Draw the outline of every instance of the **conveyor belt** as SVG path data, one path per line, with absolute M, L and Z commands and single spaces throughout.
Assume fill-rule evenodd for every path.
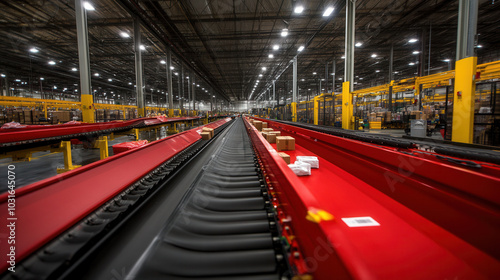
M 276 120 L 273 121 L 316 131 L 336 136 L 381 145 L 389 146 L 399 148 L 415 148 L 419 146 L 429 149 L 439 154 L 458 157 L 459 158 L 500 164 L 500 152 L 486 149 L 481 149 L 474 147 L 466 147 L 435 142 L 428 142 L 420 140 L 413 140 L 398 138 L 387 135 L 375 135 L 358 131 L 349 131 L 329 126 L 317 125 Z
M 251 144 L 240 118 L 231 128 L 220 147 L 177 209 L 175 215 L 166 224 L 142 259 L 131 272 L 134 279 L 216 279 L 281 279 L 277 264 L 275 247 L 279 247 L 279 239 L 275 230 L 273 239 L 274 217 L 268 210 L 269 203 L 263 196 L 266 192 L 256 165 Z
M 282 258 L 281 245 L 274 215 L 269 212 L 266 189 L 256 164 L 251 144 L 240 118 L 230 129 L 223 130 L 229 123 L 216 129 L 216 138 L 209 141 L 200 141 L 165 163 L 105 204 L 72 228 L 17 265 L 15 273 L 6 273 L 2 279 L 109 279 L 117 273 L 125 274 L 131 279 L 150 279 L 158 278 L 177 279 L 260 279 L 278 279 L 287 269 L 286 260 Z

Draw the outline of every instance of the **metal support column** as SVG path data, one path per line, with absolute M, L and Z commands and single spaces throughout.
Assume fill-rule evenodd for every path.
M 391 45 L 390 51 L 389 66 L 389 84 L 390 82 L 388 97 L 388 111 L 392 112 L 392 103 L 393 87 L 394 73 L 393 69 L 394 53 L 394 47 L 392 42 Z
M 192 81 L 191 80 L 192 78 L 188 76 L 188 78 L 189 78 L 187 82 L 188 84 L 187 88 L 188 92 L 188 114 L 186 115 L 191 116 L 191 85 Z
M 78 49 L 79 59 L 80 85 L 80 89 L 82 108 L 82 114 L 83 122 L 92 123 L 96 122 L 94 114 L 95 110 L 93 104 L 93 95 L 91 85 L 90 63 L 88 39 L 87 18 L 87 12 L 83 6 L 83 0 L 75 0 L 75 8 L 77 32 Z
M 477 63 L 477 58 L 475 52 L 475 41 L 477 25 L 478 11 L 478 0 L 459 0 L 457 51 L 455 70 L 455 83 L 453 109 L 452 136 L 452 141 L 456 142 L 469 143 L 473 143 L 474 123 L 474 109 L 475 87 L 475 79 Z
M 192 94 L 193 110 L 193 114 L 196 115 L 196 96 L 195 92 L 196 88 L 196 84 L 194 75 L 193 73 L 192 82 Z
M 178 79 L 178 101 L 179 110 L 179 115 L 180 117 L 182 113 L 181 108 L 182 110 L 182 100 L 181 83 L 181 78 L 182 76 L 179 72 Z M 182 70 L 182 63 L 180 67 Z
M 136 85 L 137 101 L 138 113 L 139 117 L 145 117 L 144 97 L 143 74 L 142 58 L 140 46 L 141 46 L 141 39 L 140 22 L 138 18 L 134 18 L 134 40 L 135 62 Z
M 326 62 L 325 67 L 325 93 L 328 93 L 329 91 L 329 89 L 328 84 L 329 86 L 328 77 L 328 62 Z
M 332 65 L 333 70 L 332 68 L 332 92 L 335 92 L 335 87 L 336 71 L 336 61 L 334 57 Z
M 271 100 L 276 100 L 276 96 L 275 85 L 275 80 L 273 80 L 273 99 Z
M 296 55 L 293 59 L 293 76 L 292 95 L 292 101 L 291 105 L 292 113 L 292 120 L 293 122 L 297 122 L 297 57 Z
M 173 95 L 173 85 L 172 72 L 171 65 L 172 67 L 171 58 L 171 50 L 169 47 L 167 50 L 167 64 L 166 62 L 167 67 L 167 71 L 168 95 L 168 102 L 169 106 L 168 115 L 170 117 L 174 117 L 174 112 Z
M 346 0 L 346 20 L 345 43 L 345 67 L 344 82 L 342 86 L 342 128 L 347 129 L 353 129 L 353 124 L 352 120 L 353 112 L 353 98 L 351 92 L 353 91 L 354 73 L 354 52 L 355 30 L 355 0 Z
M 181 87 L 181 94 L 179 95 L 179 99 L 183 101 L 180 104 L 181 116 L 184 116 L 184 112 L 183 114 L 184 108 L 185 88 L 185 81 L 184 68 L 182 62 L 181 65 L 181 75 L 180 79 Z

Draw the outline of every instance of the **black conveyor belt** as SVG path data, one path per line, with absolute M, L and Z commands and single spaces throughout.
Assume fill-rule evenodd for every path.
M 268 203 L 263 196 L 264 189 L 256 166 L 253 150 L 242 120 L 238 119 L 229 129 L 221 144 L 169 220 L 128 275 L 130 279 L 280 279 L 278 268 L 272 230 L 274 223 L 273 215 L 268 213 L 267 208 Z

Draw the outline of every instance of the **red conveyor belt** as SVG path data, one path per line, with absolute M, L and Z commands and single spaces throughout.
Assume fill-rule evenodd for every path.
M 140 148 L 128 151 L 50 178 L 16 190 L 16 206 L 15 210 L 16 224 L 16 242 L 15 246 L 16 260 L 18 262 L 66 230 L 110 199 L 170 158 L 202 138 L 199 133 L 202 128 L 197 128 L 183 132 L 152 142 Z M 0 220 L 7 221 L 8 192 L 0 196 Z M 5 271 L 8 265 L 6 253 L 1 255 L 0 273 Z M 207 125 L 215 129 L 231 119 L 225 119 Z M 7 252 L 10 245 L 5 242 L 1 242 L 0 251 Z
M 176 118 L 155 117 L 151 118 L 143 118 L 125 121 L 115 121 L 99 123 L 84 123 L 68 125 L 51 125 L 10 129 L 0 129 L 0 145 L 6 143 L 20 142 L 41 139 L 47 139 L 53 137 L 59 137 L 86 133 L 104 131 L 112 129 L 130 128 L 155 125 L 172 122 L 193 120 L 200 119 L 199 117 L 186 117 Z
M 500 275 L 500 261 L 489 255 L 378 190 L 363 180 L 332 163 L 331 156 L 343 159 L 343 155 L 322 149 L 317 152 L 312 151 L 327 137 L 337 145 L 344 141 L 354 141 L 327 135 L 317 135 L 312 132 L 301 130 L 301 135 L 293 128 L 288 128 L 296 133 L 296 151 L 283 151 L 290 155 L 292 163 L 297 155 L 319 156 L 320 169 L 313 169 L 311 176 L 299 177 L 295 175 L 277 153 L 274 144 L 269 144 L 255 128 L 247 123 L 251 136 L 267 175 L 267 179 L 273 189 L 269 191 L 276 197 L 276 205 L 283 227 L 288 226 L 292 229 L 297 245 L 303 254 L 300 258 L 303 262 L 302 272 L 313 274 L 315 279 L 350 279 L 488 279 Z M 350 228 L 340 218 L 359 217 L 370 216 L 380 223 L 380 226 Z M 326 220 L 316 223 L 306 219 L 308 212 L 317 213 L 320 209 L 334 216 L 334 220 Z M 389 160 L 390 152 L 376 146 L 360 143 L 366 146 L 360 148 L 378 150 L 380 158 L 379 165 L 389 171 L 383 162 Z M 500 179 L 486 175 L 482 182 L 486 184 L 485 188 L 497 186 Z M 462 168 L 455 168 L 458 175 L 465 180 L 468 176 L 483 177 Z M 401 192 L 405 186 L 397 186 L 395 192 Z M 300 265 L 296 258 L 292 258 L 291 262 Z M 418 201 L 425 206 L 426 201 L 422 199 Z M 367 162 L 360 162 L 369 168 Z M 458 174 L 461 170 L 466 176 Z M 426 162 L 422 165 L 434 163 Z M 498 197 L 489 199 L 494 201 Z M 481 232 L 475 234 L 482 236 Z M 451 169 L 455 167 L 445 166 Z

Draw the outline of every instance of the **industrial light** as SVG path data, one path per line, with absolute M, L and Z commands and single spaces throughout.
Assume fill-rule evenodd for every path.
M 197 83 L 197 87 L 200 87 L 199 83 L 198 85 Z
M 91 3 L 85 1 L 84 3 L 83 1 L 83 7 L 87 10 L 92 11 L 96 10 L 95 9 Z
M 448 59 L 445 59 L 442 61 L 446 62 L 450 62 L 452 60 Z
M 259 74 L 259 77 L 262 77 L 263 75 L 264 74 Z
M 121 32 L 120 35 L 120 36 L 124 38 L 128 38 L 131 36 L 129 34 L 125 32 Z
M 297 14 L 299 14 L 303 12 L 304 8 L 302 5 L 299 5 L 295 7 L 294 12 Z
M 345 56 L 342 56 L 341 59 L 345 59 Z
M 94 75 L 95 77 L 99 77 L 101 75 L 99 73 L 95 73 Z
M 215 98 L 215 95 L 213 95 L 213 98 Z
M 177 72 L 173 73 L 177 76 L 180 74 Z
M 144 45 L 140 45 L 140 50 L 145 50 L 146 49 Z
M 288 29 L 286 28 L 282 30 L 281 35 L 282 37 L 286 37 L 288 34 Z
M 269 54 L 268 57 L 269 58 L 274 58 L 274 55 L 273 54 Z
M 273 50 L 279 50 L 279 45 L 274 45 L 273 48 Z
M 70 70 L 74 71 L 78 71 L 78 69 L 77 68 L 73 68 Z
M 417 51 L 413 51 L 413 54 L 419 54 L 421 52 Z
M 57 63 L 54 61 L 49 61 L 48 64 L 50 65 L 54 65 Z
M 477 48 L 482 48 L 484 46 L 480 45 L 477 45 Z
M 410 43 L 414 43 L 418 41 L 418 39 L 414 38 L 412 38 L 407 41 Z
M 316 75 L 317 73 L 318 72 L 313 72 L 313 75 Z
M 415 65 L 416 64 L 412 62 L 408 64 L 410 65 L 411 66 Z
M 372 54 L 371 56 L 372 58 L 376 58 L 377 56 L 377 54 Z
M 132 85 L 132 82 L 127 83 L 130 85 Z
M 57 86 L 53 86 L 54 89 L 57 89 Z
M 20 79 L 16 79 L 15 82 L 21 82 L 21 80 Z
M 301 81 L 305 81 L 305 79 L 301 79 Z
M 160 63 L 162 64 L 166 64 L 166 61 L 165 60 L 161 60 Z
M 328 8 L 327 6 L 327 8 L 323 14 L 323 17 L 327 17 L 331 15 L 334 10 L 334 7 L 329 6 Z
M 30 52 L 34 53 L 38 53 L 40 51 L 38 49 L 33 47 L 33 48 L 30 49 Z
M 169 67 L 171 68 L 169 69 L 174 70 L 174 67 L 172 66 Z
M 0 74 L 0 76 L 3 78 L 7 76 L 4 74 Z
M 268 69 L 266 67 L 262 67 L 262 70 L 265 71 Z
M 298 53 L 299 52 L 303 51 L 305 47 L 304 46 L 300 46 L 298 49 Z
M 377 73 L 378 73 L 381 71 L 379 70 L 374 71 Z
M 42 77 L 39 79 L 43 81 L 45 79 Z M 1 76 L 4 77 L 4 76 L 5 75 Z
M 362 43 L 360 42 L 358 42 L 354 45 L 357 47 L 363 46 L 362 45 Z
M 112 81 L 111 77 L 110 79 L 108 79 L 109 82 L 113 82 Z

